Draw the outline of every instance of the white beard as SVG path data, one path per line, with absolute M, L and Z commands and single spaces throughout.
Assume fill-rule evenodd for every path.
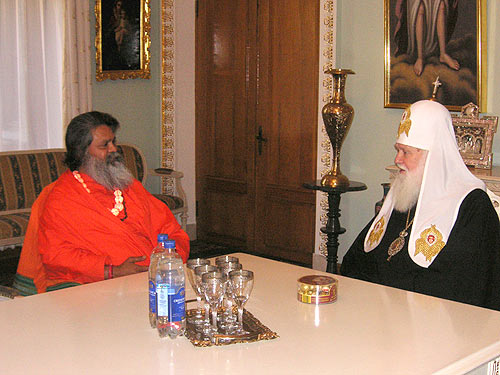
M 122 190 L 129 186 L 133 181 L 133 177 L 131 173 L 124 164 L 123 157 L 117 151 L 108 155 L 105 161 L 101 161 L 101 160 L 92 156 L 87 153 L 82 164 L 85 167 L 87 174 L 100 184 L 109 190 L 120 189 Z
M 426 157 L 422 156 L 416 169 L 412 171 L 409 171 L 401 165 L 397 166 L 407 172 L 403 174 L 399 173 L 396 177 L 392 184 L 394 208 L 396 211 L 403 212 L 407 212 L 416 205 L 419 196 L 423 175 Z

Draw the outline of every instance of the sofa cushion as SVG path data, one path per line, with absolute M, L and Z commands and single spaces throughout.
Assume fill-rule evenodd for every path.
M 4 215 L 0 215 L 0 246 L 4 246 L 8 245 L 21 243 L 25 235 L 27 228 L 30 214 L 27 212 L 25 213 L 15 213 Z
M 173 210 L 184 207 L 184 203 L 182 199 L 179 197 L 171 195 L 165 194 L 153 194 L 154 198 L 155 197 L 164 203 L 169 207 L 169 209 L 173 211 Z
M 0 211 L 9 211 L 26 209 L 30 209 L 33 203 L 44 187 L 56 180 L 67 169 L 63 162 L 65 154 L 63 149 L 55 149 L 51 152 L 47 152 L 43 150 L 2 153 L 0 156 Z
M 117 146 L 118 152 L 122 154 L 126 166 L 130 171 L 135 178 L 144 184 L 146 176 L 145 165 L 145 160 L 144 158 L 135 146 L 124 144 Z

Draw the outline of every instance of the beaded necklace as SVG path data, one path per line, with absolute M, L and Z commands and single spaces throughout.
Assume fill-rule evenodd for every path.
M 122 191 L 119 189 L 115 189 L 114 192 L 115 199 L 115 203 L 114 208 L 110 209 L 111 213 L 115 216 L 118 216 L 125 208 L 125 217 L 121 219 L 122 221 L 126 219 L 127 215 L 124 203 L 124 199 Z M 78 171 L 76 171 L 76 170 L 72 172 L 76 180 L 81 183 L 85 190 L 90 194 L 90 189 L 89 189 L 81 176 Z

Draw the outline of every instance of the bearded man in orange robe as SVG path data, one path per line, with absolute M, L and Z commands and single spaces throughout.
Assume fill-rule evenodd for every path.
M 123 158 L 117 151 L 115 134 L 119 127 L 118 121 L 109 114 L 94 111 L 79 115 L 70 122 L 66 135 L 66 163 L 69 168 L 57 181 L 45 188 L 33 208 L 27 235 L 24 243 L 16 279 L 21 285 L 32 279 L 37 292 L 41 292 L 147 271 L 152 250 L 156 245 L 158 233 L 165 233 L 176 242 L 177 250 L 185 262 L 189 255 L 189 239 L 165 204 L 154 197 L 133 177 L 123 162 Z

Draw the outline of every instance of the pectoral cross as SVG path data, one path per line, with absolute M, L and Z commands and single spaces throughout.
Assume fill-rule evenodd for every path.
M 438 88 L 442 85 L 440 81 L 439 82 L 439 77 L 438 75 L 436 79 L 433 83 L 434 89 L 433 88 L 432 98 L 430 100 L 436 101 L 436 97 Z

